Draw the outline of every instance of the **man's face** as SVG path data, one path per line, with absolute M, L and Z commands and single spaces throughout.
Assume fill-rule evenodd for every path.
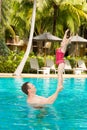
M 28 89 L 30 93 L 35 94 L 36 93 L 36 89 L 33 84 L 29 83 L 28 82 L 29 88 L 30 89 Z

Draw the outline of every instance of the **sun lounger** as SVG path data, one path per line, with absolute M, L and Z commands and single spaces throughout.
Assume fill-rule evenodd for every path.
M 73 72 L 73 68 L 72 68 L 70 63 L 69 60 L 65 60 L 65 65 L 64 72 L 65 74 L 68 70 L 69 73 L 69 71 Z
M 50 69 L 46 67 L 40 68 L 39 65 L 38 60 L 35 58 L 31 58 L 30 61 L 30 66 L 31 70 L 36 70 L 38 75 L 39 72 L 43 72 L 43 74 L 49 74 L 50 73 Z
M 78 68 L 82 70 L 82 72 L 85 71 L 87 71 L 87 68 L 85 62 L 82 60 L 78 60 Z
M 50 70 L 55 72 L 56 75 L 56 72 L 59 70 L 55 68 L 55 65 L 53 60 L 51 59 L 46 59 L 46 66 L 50 68 Z

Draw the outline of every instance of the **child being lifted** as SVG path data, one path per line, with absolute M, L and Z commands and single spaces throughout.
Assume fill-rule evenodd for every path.
M 64 57 L 67 47 L 71 40 L 70 34 L 70 30 L 68 28 L 65 32 L 63 39 L 60 45 L 60 49 L 59 47 L 56 51 L 56 63 L 58 66 L 58 87 L 63 87 L 63 75 L 65 63 L 64 62 Z

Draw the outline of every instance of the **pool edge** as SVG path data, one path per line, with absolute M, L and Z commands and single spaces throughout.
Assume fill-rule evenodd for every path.
M 47 75 L 43 74 L 32 74 L 28 73 L 30 74 L 22 73 L 21 76 L 13 76 L 13 73 L 0 73 L 0 78 L 3 77 L 14 77 L 12 78 L 21 77 L 19 78 L 23 77 L 36 78 L 57 78 L 59 76 L 56 74 L 51 74 Z M 78 74 L 80 75 L 72 74 L 63 74 L 63 77 L 66 78 L 87 78 L 87 74 Z

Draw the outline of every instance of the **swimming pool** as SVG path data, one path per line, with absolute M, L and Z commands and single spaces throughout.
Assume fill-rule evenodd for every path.
M 50 95 L 55 91 L 57 86 L 57 82 L 58 82 L 56 78 L 30 78 L 0 78 L 0 130 L 87 130 L 87 79 L 85 78 L 65 78 L 64 81 L 64 87 L 63 91 L 61 91 L 57 99 L 53 105 L 49 105 L 44 108 L 40 110 L 35 109 L 30 107 L 26 102 L 26 100 L 27 96 L 21 91 L 21 86 L 24 82 L 28 81 L 32 83 L 36 86 L 37 90 L 37 94 L 41 95 L 46 97 Z

